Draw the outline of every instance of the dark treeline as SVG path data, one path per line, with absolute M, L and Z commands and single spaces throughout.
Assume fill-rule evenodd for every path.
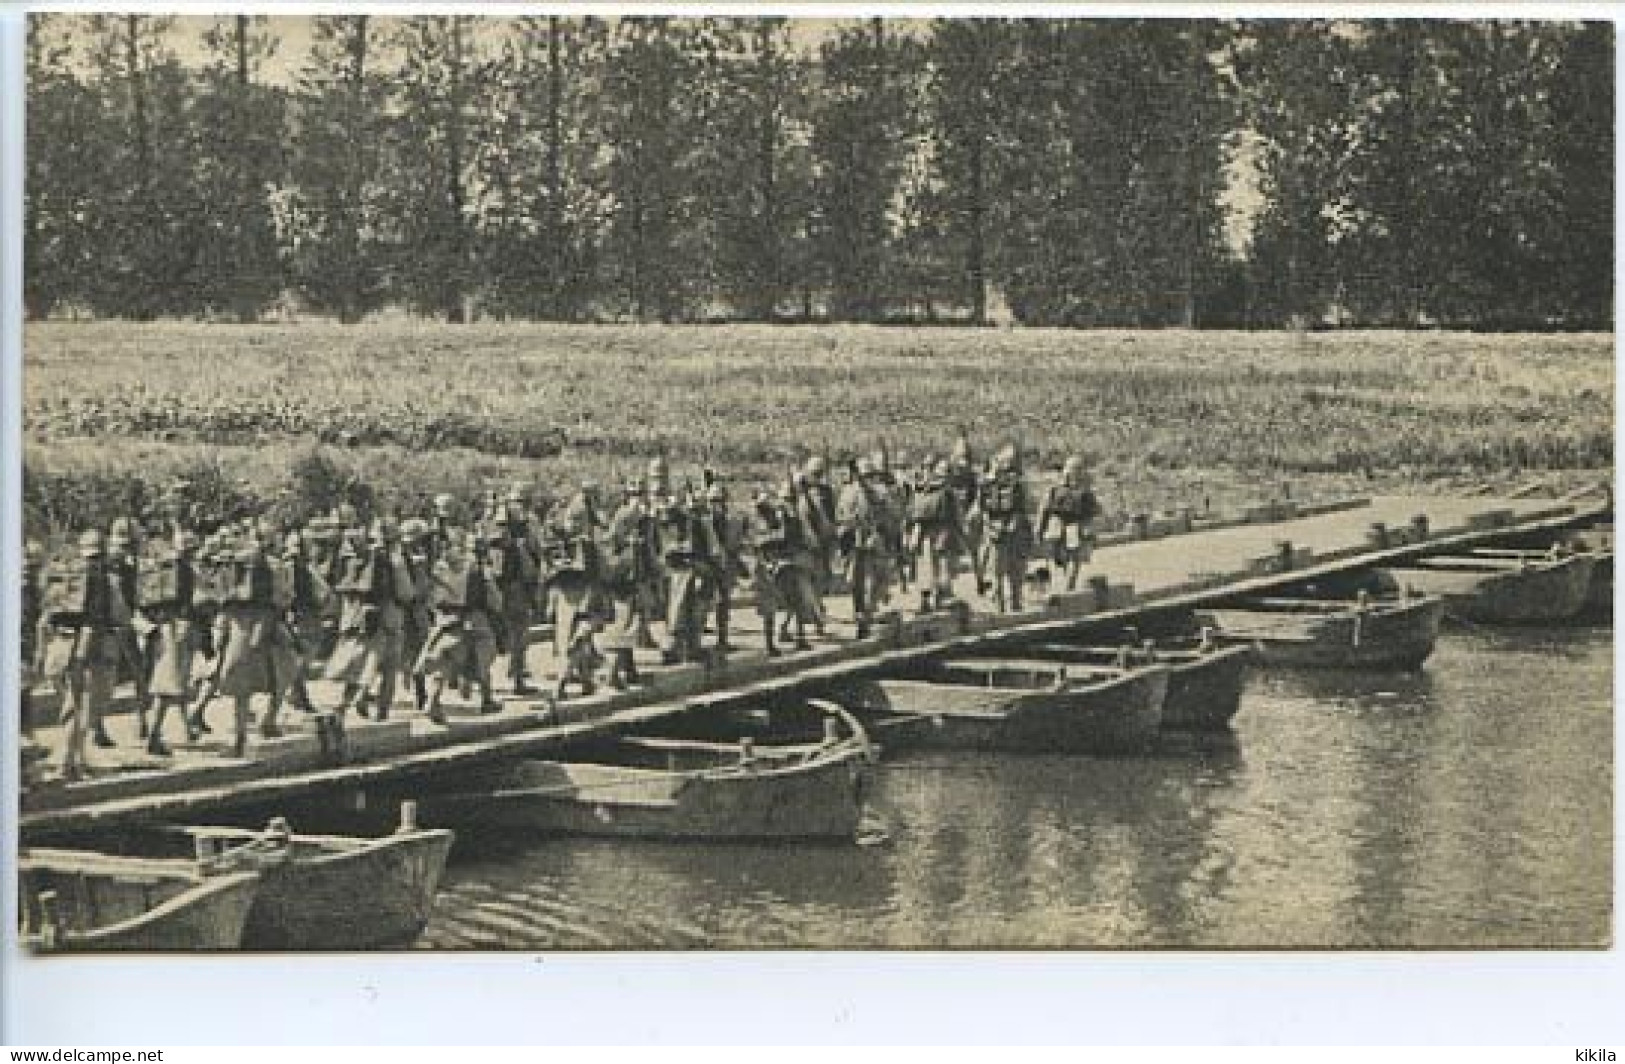
M 778 18 L 620 19 L 329 16 L 311 19 L 296 56 L 278 54 L 280 18 L 40 14 L 30 17 L 25 292 L 29 314 L 248 319 L 288 309 L 354 321 L 389 305 L 453 321 L 496 317 L 551 320 L 928 320 L 1077 325 L 1441 324 L 1474 327 L 1607 327 L 1612 323 L 1613 35 L 1609 23 L 1387 21 L 855 20 L 815 32 Z

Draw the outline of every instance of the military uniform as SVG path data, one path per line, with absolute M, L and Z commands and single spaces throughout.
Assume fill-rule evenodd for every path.
M 394 694 L 396 674 L 400 667 L 404 630 L 404 614 L 400 603 L 411 594 L 408 589 L 397 589 L 398 569 L 393 553 L 393 531 L 380 528 L 371 546 L 360 551 L 352 551 L 336 589 L 340 597 L 339 639 L 324 673 L 328 679 L 342 682 L 345 687 L 344 710 L 353 709 L 364 716 L 368 691 L 376 681 L 380 719 L 387 716 Z
M 147 637 L 146 656 L 150 666 L 146 687 L 154 705 L 154 715 L 148 736 L 148 752 L 161 756 L 170 753 L 163 739 L 163 725 L 169 708 L 173 705 L 184 707 L 193 687 L 192 667 L 201 643 L 195 603 L 198 575 L 193 563 L 189 534 L 182 533 L 173 552 L 144 571 L 141 613 L 150 627 Z
M 600 569 L 595 536 L 597 524 L 589 498 L 584 491 L 573 498 L 557 522 L 550 526 L 546 546 L 548 611 L 552 618 L 554 656 L 560 670 L 555 689 L 555 696 L 563 699 L 568 682 L 578 683 L 584 696 L 594 693 L 598 654 L 593 641 L 593 608 Z
M 985 594 L 987 561 L 984 537 L 984 516 L 979 504 L 981 477 L 973 464 L 968 443 L 962 439 L 956 443 L 949 461 L 948 484 L 956 499 L 962 520 L 964 548 L 973 570 L 978 595 Z
M 668 663 L 700 660 L 703 656 L 702 635 L 704 625 L 703 578 L 710 561 L 701 516 L 692 500 L 668 499 L 656 518 L 665 573 L 666 631 L 663 659 Z
M 921 590 L 921 610 L 929 610 L 933 604 L 940 607 L 953 598 L 953 585 L 956 558 L 963 552 L 963 520 L 957 497 L 950 485 L 947 464 L 943 463 L 930 471 L 914 493 L 910 517 L 911 551 L 924 575 L 925 586 Z
M 1008 608 L 1019 611 L 1023 608 L 1022 595 L 1027 563 L 1033 544 L 1027 487 L 1012 458 L 996 463 L 994 472 L 982 486 L 981 503 L 986 519 L 986 533 L 990 542 L 995 596 L 998 609 L 1002 612 Z
M 470 550 L 461 545 L 462 533 L 452 530 L 445 540 L 431 575 L 429 600 L 434 620 L 413 671 L 426 681 L 425 709 L 431 721 L 445 723 L 440 701 L 446 684 L 470 683 L 479 689 L 482 710 L 490 713 L 499 709 L 492 692 L 490 671 L 498 650 L 492 620 L 501 615 L 503 606 L 498 578 L 486 560 L 483 545 L 476 545 Z
M 816 457 L 809 461 L 806 475 L 796 480 L 800 495 L 798 509 L 812 541 L 812 577 L 815 590 L 820 599 L 833 591 L 834 563 L 838 551 L 839 531 L 836 520 L 837 498 L 833 487 L 829 483 L 826 465 L 822 459 Z
M 884 604 L 887 594 L 887 530 L 895 521 L 890 511 L 890 500 L 883 487 L 874 481 L 867 468 L 860 466 L 842 490 L 838 500 L 836 517 L 842 546 L 846 556 L 847 575 L 859 637 L 868 636 L 877 609 Z
M 533 689 L 527 684 L 526 657 L 529 645 L 529 631 L 533 621 L 533 607 L 540 575 L 540 556 L 533 541 L 521 500 L 514 493 L 503 513 L 503 535 L 496 549 L 499 555 L 498 578 L 503 604 L 501 629 L 504 635 L 510 685 L 515 694 L 530 694 Z
M 628 484 L 621 504 L 612 516 L 604 537 L 602 588 L 608 598 L 611 615 L 599 642 L 611 659 L 609 683 L 618 689 L 638 681 L 634 654 L 646 629 L 649 575 L 654 569 L 652 550 L 654 535 L 653 523 L 644 505 L 641 485 Z
M 101 533 L 92 531 L 81 537 L 79 563 L 54 566 L 47 572 L 43 600 L 44 615 L 42 672 L 62 693 L 61 717 L 65 727 L 64 746 L 58 766 L 63 778 L 76 779 L 87 770 L 85 747 L 92 720 L 98 720 L 111 694 L 121 659 L 120 630 L 129 623 L 129 612 L 113 575 L 106 566 Z
M 222 598 L 215 630 L 216 665 L 210 691 L 233 698 L 235 733 L 233 757 L 246 754 L 250 701 L 255 694 L 267 694 L 270 704 L 261 729 L 268 738 L 279 734 L 275 716 L 299 666 L 299 656 L 291 633 L 284 622 L 272 565 L 257 541 L 249 541 L 239 552 L 230 569 L 231 581 Z M 201 719 L 206 700 L 194 712 L 194 721 Z
M 1065 573 L 1067 590 L 1076 590 L 1082 565 L 1091 559 L 1094 540 L 1093 524 L 1099 513 L 1099 504 L 1079 461 L 1069 460 L 1061 481 L 1050 488 L 1040 509 L 1038 523 L 1039 537 L 1046 547 L 1052 562 Z

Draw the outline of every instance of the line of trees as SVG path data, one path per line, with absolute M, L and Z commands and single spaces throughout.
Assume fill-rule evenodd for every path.
M 1262 325 L 1317 323 L 1606 326 L 1612 323 L 1613 41 L 1611 24 L 1495 21 L 852 20 L 818 32 L 779 18 L 627 19 L 326 16 L 310 19 L 307 53 L 270 66 L 282 21 L 244 14 L 203 21 L 137 14 L 30 16 L 24 297 L 30 314 L 251 319 L 287 307 L 353 322 L 389 305 L 458 322 L 477 316 L 557 320 L 990 320 L 1069 325 Z

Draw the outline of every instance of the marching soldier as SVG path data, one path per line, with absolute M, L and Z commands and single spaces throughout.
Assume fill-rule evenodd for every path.
M 820 635 L 824 635 L 824 620 L 821 602 L 813 584 L 811 570 L 814 546 L 811 534 L 804 521 L 798 505 L 798 494 L 793 482 L 786 482 L 780 489 L 778 512 L 784 540 L 783 556 L 775 566 L 774 582 L 780 606 L 784 613 L 780 623 L 779 639 L 791 641 L 796 650 L 810 649 L 804 633 L 806 626 L 811 623 Z
M 921 612 L 929 612 L 933 607 L 942 608 L 954 597 L 953 585 L 956 559 L 963 549 L 963 518 L 949 480 L 950 468 L 947 460 L 934 464 L 914 493 L 910 517 L 911 551 L 923 571 L 925 584 L 920 589 Z
M 62 778 L 75 781 L 88 772 L 85 745 L 91 721 L 99 719 L 111 693 L 121 658 L 120 631 L 129 621 L 116 578 L 106 565 L 104 538 L 99 531 L 92 529 L 80 536 L 78 564 L 60 564 L 47 571 L 43 599 L 44 629 L 43 674 L 62 691 L 61 719 L 65 726 L 64 746 L 58 766 Z
M 684 499 L 669 498 L 656 516 L 665 574 L 666 640 L 662 655 L 663 663 L 670 664 L 701 660 L 703 656 L 701 640 L 704 625 L 703 586 L 704 573 L 709 563 L 697 504 L 690 491 Z
M 652 521 L 655 534 L 650 544 L 652 562 L 648 575 L 646 616 L 650 619 L 665 618 L 667 610 L 667 575 L 665 571 L 664 549 L 660 538 L 662 534 L 662 514 L 677 501 L 670 486 L 668 465 L 663 457 L 657 455 L 648 465 L 644 502 L 646 510 Z M 656 646 L 652 634 L 646 630 L 639 645 L 651 649 Z
M 798 478 L 797 485 L 801 492 L 800 508 L 802 517 L 813 541 L 813 563 L 812 572 L 814 587 L 820 599 L 831 592 L 834 562 L 838 547 L 839 532 L 836 520 L 836 492 L 829 482 L 827 464 L 821 456 L 814 456 L 807 463 L 804 477 Z
M 118 638 L 121 655 L 119 679 L 131 681 L 135 687 L 140 739 L 147 739 L 149 732 L 147 674 L 147 661 L 142 651 L 140 638 L 133 624 L 138 619 L 140 571 L 139 545 L 135 542 L 131 522 L 123 517 L 112 522 L 107 539 L 107 564 L 117 583 L 131 623 L 120 630 Z M 93 743 L 100 747 L 111 747 L 115 744 L 106 731 L 104 721 L 98 716 L 91 721 Z
M 600 658 L 593 641 L 592 605 L 599 569 L 595 535 L 599 525 L 591 497 L 591 486 L 585 484 L 548 528 L 547 553 L 547 604 L 553 623 L 555 657 L 560 669 L 553 696 L 562 701 L 570 681 L 578 684 L 584 697 L 596 691 L 594 675 Z
M 1099 505 L 1082 457 L 1069 457 L 1063 467 L 1062 480 L 1049 489 L 1040 508 L 1037 522 L 1040 540 L 1047 546 L 1052 564 L 1065 572 L 1067 591 L 1075 591 L 1082 566 L 1090 560 L 1094 541 L 1093 525 L 1099 514 Z
M 442 493 L 435 496 L 432 503 L 433 509 L 428 544 L 431 563 L 438 561 L 445 551 L 449 548 L 453 533 L 457 526 L 456 517 L 456 505 L 454 497 L 449 494 Z
M 540 560 L 529 526 L 523 490 L 516 485 L 508 494 L 505 506 L 498 506 L 502 538 L 497 547 L 499 555 L 498 575 L 504 612 L 501 627 L 504 633 L 510 683 L 514 694 L 520 696 L 534 694 L 536 690 L 527 683 L 526 658 L 540 571 Z
M 286 582 L 284 620 L 292 640 L 297 663 L 290 681 L 288 699 L 295 707 L 307 713 L 315 711 L 308 689 L 307 676 L 311 664 L 323 650 L 328 638 L 330 623 L 331 588 L 319 564 L 311 560 L 304 535 L 292 530 L 285 538 L 278 576 Z
M 873 465 L 868 458 L 858 458 L 851 470 L 851 474 L 839 497 L 836 516 L 842 548 L 846 556 L 847 577 L 850 587 L 858 638 L 866 638 L 870 633 L 876 610 L 884 602 L 886 571 L 886 526 L 890 520 L 888 496 L 874 477 Z
M 949 460 L 949 485 L 955 496 L 962 519 L 965 551 L 974 572 L 977 594 L 983 597 L 987 592 L 983 513 L 979 505 L 981 477 L 974 463 L 968 439 L 962 433 L 954 443 Z
M 647 585 L 654 563 L 652 550 L 654 538 L 652 522 L 644 505 L 642 484 L 634 478 L 625 485 L 622 502 L 612 516 L 604 540 L 602 584 L 610 602 L 611 615 L 600 642 L 610 657 L 608 683 L 617 690 L 640 681 L 634 658 L 641 632 L 646 632 Z
M 774 658 L 783 654 L 776 642 L 778 615 L 784 608 L 779 580 L 781 570 L 789 561 L 790 551 L 784 527 L 782 510 L 767 493 L 759 492 L 755 495 L 747 523 L 747 541 L 753 557 L 752 576 L 757 611 L 762 621 L 767 655 Z
M 1003 613 L 1008 608 L 1018 612 L 1023 609 L 1022 594 L 1027 562 L 1033 543 L 1027 487 L 1019 469 L 1018 456 L 1014 446 L 1006 446 L 995 457 L 991 474 L 981 489 L 981 504 L 985 517 L 985 529 L 991 548 L 994 590 L 997 609 Z
M 401 523 L 401 546 L 394 558 L 397 596 L 402 608 L 403 620 L 402 652 L 400 659 L 402 674 L 412 686 L 414 706 L 421 712 L 426 704 L 426 691 L 423 677 L 417 674 L 415 667 L 428 636 L 431 619 L 428 600 L 432 561 L 430 555 L 431 527 L 426 521 L 414 518 Z
M 152 664 L 146 686 L 153 703 L 153 717 L 147 739 L 147 753 L 167 757 L 171 753 L 162 736 L 168 710 L 176 708 L 184 723 L 187 702 L 192 693 L 192 665 L 200 644 L 196 598 L 198 576 L 194 561 L 195 536 L 184 528 L 176 531 L 172 552 L 143 573 L 141 612 L 152 627 L 147 639 L 147 660 Z
M 447 684 L 471 684 L 479 691 L 481 713 L 500 711 L 492 690 L 491 669 L 499 648 L 492 622 L 502 614 L 500 582 L 491 560 L 503 537 L 493 524 L 470 543 L 470 534 L 456 527 L 447 527 L 441 553 L 434 564 L 430 594 L 433 623 L 413 672 L 426 682 L 425 712 L 433 723 L 446 724 L 441 700 Z
M 340 597 L 339 639 L 326 668 L 326 678 L 344 683 L 342 714 L 352 709 L 363 718 L 369 716 L 365 707 L 371 687 L 376 682 L 379 719 L 386 719 L 393 700 L 402 644 L 404 619 L 396 586 L 396 568 L 393 557 L 398 533 L 392 524 L 382 519 L 374 526 L 370 546 L 360 546 L 353 541 L 344 572 L 336 589 Z
M 276 719 L 282 699 L 298 665 L 298 657 L 281 615 L 271 564 L 258 537 L 246 537 L 230 566 L 216 624 L 216 663 L 213 675 L 192 713 L 191 734 L 207 730 L 204 716 L 209 700 L 218 693 L 234 699 L 234 730 L 232 757 L 245 757 L 252 696 L 267 694 L 270 704 L 261 726 L 262 737 L 274 738 L 282 734 Z
M 730 640 L 730 624 L 734 585 L 743 571 L 742 546 L 739 528 L 729 511 L 726 489 L 720 481 L 712 480 L 706 489 L 705 500 L 706 506 L 702 524 L 707 536 L 707 551 L 711 564 L 707 580 L 713 612 L 713 625 L 717 635 L 716 650 L 721 654 L 733 649 Z

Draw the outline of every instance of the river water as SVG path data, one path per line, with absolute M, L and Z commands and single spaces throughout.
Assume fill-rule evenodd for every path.
M 1612 873 L 1612 628 L 1584 627 L 1546 630 L 1451 630 L 1421 675 L 1257 672 L 1231 735 L 1141 759 L 922 754 L 882 763 L 872 791 L 889 836 L 883 844 L 707 845 L 568 839 L 460 840 L 421 947 L 452 949 L 851 947 L 1601 947 L 1610 941 Z

